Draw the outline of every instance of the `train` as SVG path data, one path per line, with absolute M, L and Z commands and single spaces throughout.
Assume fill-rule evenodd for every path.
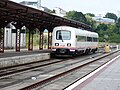
M 90 31 L 85 30 L 78 28 L 76 28 L 68 26 L 58 26 L 54 28 L 52 34 L 52 50 L 51 54 L 54 56 L 59 55 L 69 55 L 76 56 L 76 55 L 85 53 L 87 54 L 91 52 L 95 53 L 98 49 L 99 36 L 98 33 Z

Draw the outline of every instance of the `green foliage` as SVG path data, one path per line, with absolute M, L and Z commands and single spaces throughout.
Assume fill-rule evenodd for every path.
M 116 22 L 117 27 L 120 28 L 120 18 L 118 18 L 118 20 Z
M 108 13 L 105 15 L 105 19 L 106 18 L 114 19 L 116 21 L 117 20 L 117 16 L 113 13 Z
M 92 17 L 96 16 L 95 15 L 91 13 L 88 13 L 84 15 L 82 12 L 73 11 L 69 11 L 69 13 L 68 11 L 65 17 L 69 19 L 75 20 L 86 24 L 89 25 L 94 29 L 96 28 L 96 23 L 93 19 L 92 21 Z
M 82 12 L 73 11 L 69 11 L 69 13 L 68 11 L 65 17 L 66 17 L 66 18 L 78 21 L 85 23 L 87 23 L 87 19 L 86 18 Z
M 34 33 L 36 34 L 33 34 L 33 46 L 38 46 L 39 44 L 39 39 L 38 34 Z M 28 47 L 29 34 L 30 33 L 26 33 L 26 47 Z
M 91 17 L 95 17 L 95 15 L 91 13 L 87 13 L 86 12 L 85 17 L 86 15 Z
M 101 30 L 106 31 L 108 29 L 108 25 L 104 24 L 99 24 L 96 29 L 96 33 L 97 32 Z
M 113 34 L 109 37 L 109 42 L 113 42 L 120 43 L 120 35 L 115 33 L 111 33 Z
M 105 31 L 101 30 L 98 31 L 99 36 L 99 40 L 100 42 L 104 42 L 104 41 L 105 37 L 104 39 L 105 33 Z
M 88 24 L 86 25 L 90 25 L 93 29 L 94 31 L 98 33 L 100 38 L 99 39 L 100 42 L 102 42 L 106 41 L 112 43 L 112 42 L 119 43 L 120 41 L 120 17 L 118 20 L 117 17 L 115 14 L 111 13 L 107 13 L 105 16 L 105 18 L 107 18 L 114 19 L 116 22 L 114 25 L 100 24 L 97 26 L 96 27 L 96 23 L 97 22 L 93 21 L 92 17 L 96 16 L 95 15 L 90 13 L 88 13 L 84 15 L 80 12 L 74 11 L 69 11 L 65 17 L 67 17 L 67 18 L 82 22 Z
M 99 35 L 100 36 L 99 41 L 102 42 L 106 41 L 112 43 L 120 43 L 120 18 L 117 19 L 117 16 L 115 14 L 111 13 L 107 13 L 105 16 L 105 18 L 108 18 L 113 19 L 117 22 L 114 24 L 110 24 L 112 25 L 106 24 L 99 24 L 95 30 L 95 33 L 96 31 Z
M 94 31 L 96 28 L 96 21 L 93 20 L 91 16 L 87 15 L 86 16 L 85 14 L 87 21 L 86 23 L 93 28 Z
M 98 25 L 98 27 L 97 27 L 98 29 L 97 30 L 99 30 L 97 31 L 100 37 L 99 39 L 100 40 L 100 42 L 104 42 L 106 40 L 107 42 L 113 43 L 114 41 L 115 43 L 120 43 L 120 29 L 116 25 L 107 25 L 105 26 L 105 25 Z M 107 38 L 105 36 L 107 36 Z M 107 27 L 106 27 L 107 26 Z M 105 30 L 104 29 L 105 29 Z

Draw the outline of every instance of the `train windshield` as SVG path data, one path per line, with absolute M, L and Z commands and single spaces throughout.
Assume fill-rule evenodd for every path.
M 59 40 L 70 40 L 71 38 L 71 32 L 70 31 L 62 30 L 58 30 L 56 33 L 56 39 Z

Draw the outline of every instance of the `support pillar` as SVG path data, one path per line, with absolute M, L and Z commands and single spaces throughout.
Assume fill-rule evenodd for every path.
M 47 49 L 49 49 L 50 43 L 50 32 L 48 30 L 48 43 L 47 41 L 48 46 Z
M 51 49 L 52 41 L 52 33 L 50 32 L 48 32 L 48 49 Z
M 33 51 L 33 33 L 34 35 L 33 30 L 35 30 L 36 26 L 34 23 L 29 23 L 25 25 L 29 30 L 29 33 L 28 40 L 29 38 L 28 43 L 28 51 Z
M 4 29 L 2 27 L 0 30 L 0 53 L 4 53 Z
M 42 44 L 42 33 L 44 32 L 40 32 L 39 35 L 39 50 L 42 50 L 43 49 Z
M 38 27 L 40 33 L 39 34 L 39 50 L 43 50 L 43 45 L 44 41 L 43 43 L 44 37 L 44 33 L 43 32 L 45 28 L 41 26 Z
M 44 33 L 42 32 L 41 36 L 42 34 L 41 38 L 42 37 L 41 41 L 42 40 L 41 44 L 42 48 L 43 51 L 44 39 Z
M 53 48 L 52 47 L 52 32 L 50 32 L 51 36 L 50 34 L 50 44 L 49 49 Z
M 4 20 L 6 19 L 0 19 L 0 53 L 4 53 L 4 27 L 9 23 L 11 22 L 9 21 Z
M 16 52 L 20 52 L 20 44 L 21 32 L 20 34 L 21 29 L 17 29 L 16 32 Z
M 43 42 L 44 36 L 43 32 L 40 32 L 39 43 L 39 50 L 43 50 Z
M 29 30 L 29 36 L 28 40 L 29 38 L 28 43 L 28 51 L 33 51 L 33 35 L 32 30 Z
M 51 49 L 52 45 L 52 35 L 53 27 L 48 27 L 48 49 Z
M 23 27 L 23 23 L 19 22 L 13 22 L 15 23 L 11 23 L 15 26 L 16 30 L 16 52 L 20 52 L 20 45 L 21 33 L 21 28 Z

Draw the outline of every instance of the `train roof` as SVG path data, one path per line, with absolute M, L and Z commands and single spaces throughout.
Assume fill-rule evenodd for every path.
M 92 37 L 96 36 L 95 37 L 97 36 L 98 38 L 98 34 L 95 32 L 93 32 L 85 30 L 78 28 L 76 28 L 68 26 L 58 26 L 53 29 L 58 30 L 58 29 L 63 30 L 68 30 L 75 31 L 76 35 L 82 35 L 87 36 L 85 35 L 90 36 L 94 36 Z

